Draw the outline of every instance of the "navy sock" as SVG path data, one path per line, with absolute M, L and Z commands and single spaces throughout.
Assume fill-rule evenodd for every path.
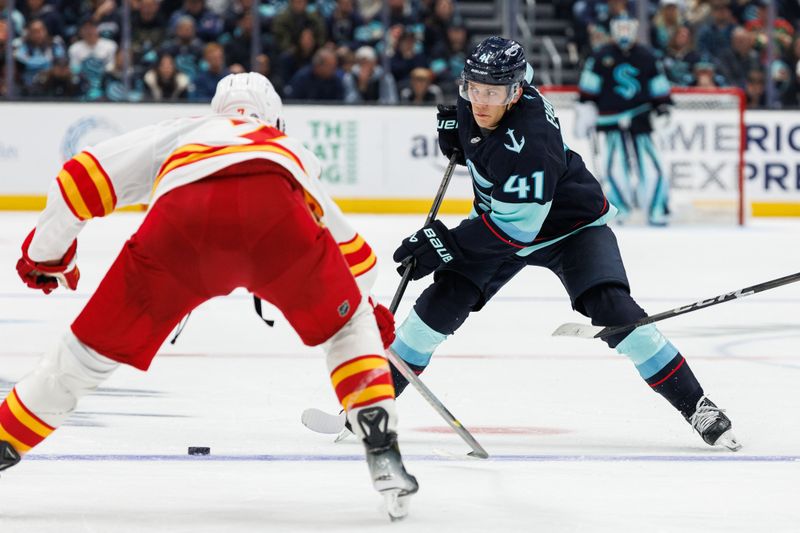
M 703 395 L 703 389 L 684 358 L 679 352 L 662 370 L 645 380 L 653 390 L 661 395 L 687 418 L 694 414 L 697 402 Z

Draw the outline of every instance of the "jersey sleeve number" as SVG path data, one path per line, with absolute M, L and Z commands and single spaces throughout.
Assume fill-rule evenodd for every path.
M 516 193 L 519 199 L 527 201 L 532 190 L 533 194 L 532 199 L 541 201 L 544 197 L 544 171 L 536 171 L 530 177 L 526 176 L 513 175 L 508 178 L 504 185 L 503 190 L 505 193 L 512 194 Z M 533 190 L 528 182 L 529 178 L 533 183 Z

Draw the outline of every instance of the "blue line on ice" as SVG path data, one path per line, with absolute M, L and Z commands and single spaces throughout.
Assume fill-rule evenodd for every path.
M 259 455 L 255 454 L 192 456 L 179 454 L 163 455 L 156 454 L 148 455 L 124 454 L 30 454 L 25 457 L 26 461 L 166 461 L 269 462 L 335 462 L 364 461 L 364 455 L 296 454 Z M 700 455 L 526 455 L 492 455 L 489 460 L 497 462 L 800 462 L 800 455 L 743 455 L 724 453 Z M 403 456 L 409 461 L 420 461 L 431 462 L 461 460 L 475 461 L 476 459 L 462 455 L 409 455 Z

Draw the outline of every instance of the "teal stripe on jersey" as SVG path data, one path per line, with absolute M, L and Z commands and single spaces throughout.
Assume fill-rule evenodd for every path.
M 631 120 L 635 117 L 643 113 L 648 112 L 652 109 L 652 105 L 649 103 L 645 103 L 631 109 L 619 113 L 603 115 L 599 115 L 596 122 L 596 126 L 615 126 L 623 119 Z
M 406 362 L 418 366 L 427 366 L 434 351 L 448 336 L 434 330 L 424 323 L 413 309 L 409 315 L 396 332 L 396 338 L 390 348 Z
M 586 228 L 590 227 L 606 225 L 609 221 L 613 219 L 617 212 L 617 210 L 613 205 L 609 204 L 609 209 L 607 213 L 588 225 L 583 226 L 569 233 L 557 238 L 532 245 L 525 248 L 517 252 L 516 255 L 521 257 L 525 257 L 538 250 L 558 242 Z
M 508 203 L 492 199 L 492 211 L 489 215 L 496 226 L 507 235 L 518 242 L 530 242 L 534 240 L 550 210 L 553 201 L 544 204 L 532 203 Z
M 648 379 L 660 371 L 677 355 L 678 351 L 661 333 L 653 323 L 634 329 L 616 348 L 617 352 L 628 357 L 632 361 L 643 378 Z
M 473 179 L 480 187 L 487 188 L 492 188 L 493 184 L 488 180 L 481 175 L 476 169 L 474 164 L 471 160 L 467 159 L 466 164 L 471 175 Z

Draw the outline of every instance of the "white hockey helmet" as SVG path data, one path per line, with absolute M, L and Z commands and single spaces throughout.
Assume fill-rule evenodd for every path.
M 254 72 L 229 74 L 218 82 L 214 96 L 211 102 L 212 112 L 219 114 L 238 114 L 258 118 L 279 129 L 283 130 L 282 107 L 282 101 L 269 80 L 264 75 Z
M 610 26 L 610 32 L 612 40 L 623 50 L 628 50 L 636 43 L 638 31 L 638 21 L 632 18 L 625 13 L 623 13 L 611 19 Z

